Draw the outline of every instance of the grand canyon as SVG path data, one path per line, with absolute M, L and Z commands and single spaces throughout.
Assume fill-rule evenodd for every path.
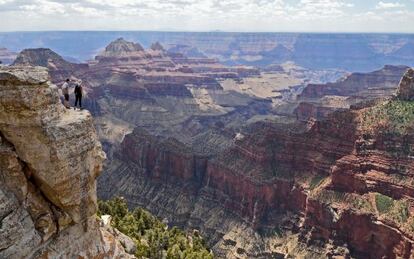
M 137 32 L 93 32 L 81 38 L 76 32 L 0 33 L 0 89 L 0 258 L 133 258 L 128 237 L 96 216 L 97 201 L 123 197 L 131 209 L 144 208 L 168 225 L 189 232 L 199 231 L 214 258 L 414 258 L 414 69 L 414 36 L 402 34 L 223 33 Z M 83 86 L 85 110 L 64 109 L 60 99 L 60 87 L 67 78 Z M 61 40 L 67 43 L 82 38 L 67 49 Z M 38 37 L 43 37 L 42 46 L 38 46 Z

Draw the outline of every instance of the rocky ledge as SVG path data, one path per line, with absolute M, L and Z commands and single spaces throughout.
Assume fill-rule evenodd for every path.
M 100 174 L 105 156 L 94 130 L 92 117 L 88 111 L 66 110 L 60 102 L 57 88 L 49 82 L 49 76 L 46 68 L 36 67 L 2 67 L 0 71 L 0 258 L 127 258 L 132 256 L 125 253 L 121 243 L 112 235 L 107 227 L 100 227 L 100 221 L 96 216 L 97 205 L 96 200 L 96 177 Z

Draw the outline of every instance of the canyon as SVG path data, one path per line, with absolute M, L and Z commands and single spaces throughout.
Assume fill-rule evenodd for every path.
M 288 124 L 258 122 L 244 128 L 240 134 L 232 139 L 233 135 L 228 136 L 227 146 L 215 154 L 203 153 L 173 139 L 152 136 L 144 130 L 136 129 L 125 137 L 119 149 L 114 153 L 113 160 L 100 180 L 105 189 L 100 191 L 104 198 L 120 194 L 137 206 L 143 206 L 175 225 L 199 229 L 207 236 L 215 254 L 220 257 L 233 258 L 264 258 L 292 256 L 305 256 L 309 258 L 316 258 L 336 256 L 362 258 L 413 258 L 412 174 L 414 165 L 412 158 L 413 134 L 412 103 L 400 94 L 398 96 L 375 104 L 370 103 L 342 111 L 335 112 L 325 120 Z M 408 70 L 400 86 L 410 86 L 401 92 L 412 91 L 414 84 L 412 77 L 413 70 Z M 398 116 L 407 117 L 407 121 L 400 122 Z M 389 205 L 383 206 L 384 201 L 389 201 Z M 388 116 L 379 120 L 379 115 Z
M 414 66 L 414 35 L 407 34 L 365 33 L 367 34 L 349 33 L 245 33 L 229 32 L 184 32 L 128 31 L 123 32 L 109 31 L 67 32 L 51 31 L 49 32 L 26 32 L 0 33 L 0 46 L 8 48 L 15 52 L 28 48 L 50 48 L 69 60 L 66 56 L 82 62 L 92 58 L 115 38 L 124 37 L 130 41 L 139 42 L 148 49 L 152 43 L 159 41 L 167 49 L 187 51 L 187 54 L 198 57 L 202 55 L 219 59 L 221 63 L 229 65 L 250 65 L 264 67 L 273 64 L 280 64 L 290 60 L 300 66 L 312 69 L 342 69 L 352 72 L 368 72 L 376 70 L 386 65 L 403 65 Z
M 0 123 L 3 141 L 13 155 L 24 161 L 22 170 L 30 185 L 39 188 L 51 211 L 63 211 L 71 226 L 81 227 L 83 218 L 92 218 L 96 206 L 95 183 L 102 161 L 98 137 L 107 156 L 97 187 L 98 197 L 104 199 L 123 196 L 131 207 L 144 207 L 172 226 L 178 226 L 188 230 L 199 230 L 218 258 L 394 258 L 414 258 L 413 172 L 414 72 L 406 66 L 388 65 L 373 72 L 349 73 L 341 69 L 305 68 L 291 62 L 265 67 L 253 67 L 254 62 L 232 65 L 196 44 L 192 47 L 177 45 L 167 49 L 160 41 L 146 42 L 147 48 L 138 43 L 119 38 L 111 42 L 87 63 L 72 63 L 50 49 L 28 49 L 21 52 L 10 68 L 20 72 L 7 72 L 7 87 L 16 84 L 43 85 L 47 89 L 45 70 L 28 66 L 48 67 L 51 82 L 58 85 L 67 78 L 84 86 L 85 106 L 95 119 L 85 111 L 62 111 L 62 106 L 57 104 L 57 89 L 45 94 L 53 96 L 52 105 L 38 122 L 43 127 L 44 122 L 65 120 L 65 116 L 78 120 L 67 131 L 78 132 L 66 141 L 52 128 L 44 131 L 68 148 L 73 144 L 66 159 L 81 166 L 80 175 L 65 179 L 69 182 L 87 177 L 88 195 L 66 198 L 63 183 L 49 181 L 39 168 L 51 162 L 61 169 L 61 153 L 56 153 L 58 160 L 45 163 L 42 157 L 27 163 L 28 158 L 37 157 L 33 149 L 19 150 L 19 145 L 26 145 L 28 135 L 17 133 L 30 126 L 17 124 L 13 127 L 7 123 L 20 107 L 13 104 L 12 99 L 4 99 L 4 121 Z M 81 138 L 86 154 L 97 157 L 85 159 L 74 154 L 77 145 L 72 138 Z M 28 79 L 23 73 L 27 70 L 42 70 L 43 80 Z M 24 110 L 22 122 L 39 118 Z M 284 50 L 280 45 L 274 55 L 279 59 Z M 261 51 L 272 51 L 272 44 L 267 47 L 260 46 Z M 103 231 L 96 222 L 91 224 L 96 231 Z M 86 205 L 86 212 L 79 209 L 79 203 Z M 62 188 L 57 194 L 53 183 Z M 40 224 L 48 226 L 54 234 L 53 224 Z M 32 216 L 31 207 L 24 209 Z M 19 73 L 16 79 L 9 74 Z M 37 112 L 45 109 L 42 105 Z

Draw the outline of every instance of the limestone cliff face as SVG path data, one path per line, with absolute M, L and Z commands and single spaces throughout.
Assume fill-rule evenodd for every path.
M 50 84 L 47 69 L 38 67 L 5 67 L 0 70 L 0 221 L 0 258 L 66 258 L 81 257 L 85 258 L 121 256 L 127 256 L 119 242 L 105 229 L 101 229 L 96 216 L 96 177 L 100 174 L 105 155 L 95 133 L 91 116 L 88 111 L 77 112 L 65 109 L 60 102 L 56 86 Z

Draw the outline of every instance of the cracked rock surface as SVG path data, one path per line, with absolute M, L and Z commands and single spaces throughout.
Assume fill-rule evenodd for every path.
M 132 256 L 125 252 L 121 244 L 107 229 L 101 228 L 95 215 L 97 207 L 96 202 L 96 177 L 100 174 L 105 156 L 94 130 L 92 117 L 88 111 L 66 110 L 60 102 L 57 88 L 50 83 L 47 70 L 40 67 L 5 67 L 0 69 L 0 258 L 72 258 L 77 257 L 90 258 L 94 257 L 105 258 L 127 258 Z

